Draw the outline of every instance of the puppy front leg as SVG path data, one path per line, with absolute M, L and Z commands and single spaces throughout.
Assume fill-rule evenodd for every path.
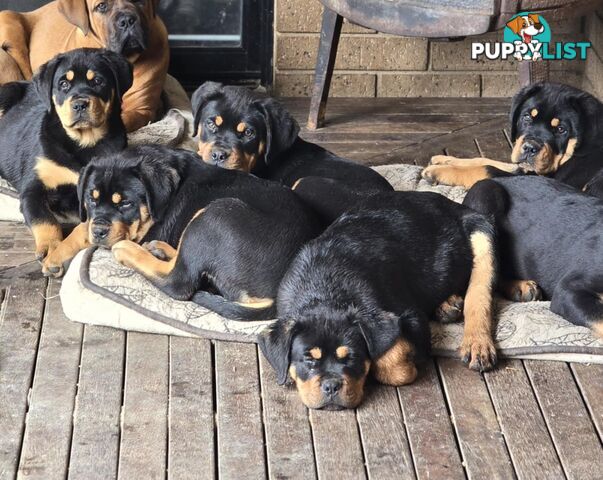
M 62 276 L 64 272 L 64 265 L 68 262 L 80 251 L 90 246 L 88 231 L 88 222 L 78 224 L 69 235 L 62 241 L 58 244 L 56 248 L 47 255 L 43 262 L 43 268 L 42 270 L 45 275 L 52 275 L 56 277 Z
M 46 256 L 54 250 L 63 239 L 62 230 L 60 225 L 51 211 L 48 206 L 48 202 L 43 187 L 34 187 L 24 192 L 21 196 L 21 209 L 26 223 L 31 231 L 35 241 L 35 256 L 38 261 L 42 261 Z

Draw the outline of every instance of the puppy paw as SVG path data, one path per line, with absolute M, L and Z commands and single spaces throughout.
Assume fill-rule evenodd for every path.
M 442 323 L 449 323 L 461 321 L 463 317 L 464 298 L 458 295 L 452 295 L 444 302 L 439 306 L 435 313 L 436 320 Z
M 131 269 L 135 262 L 141 250 L 144 252 L 144 249 L 139 245 L 129 240 L 121 240 L 113 245 L 111 249 L 114 257 L 119 263 Z
M 148 251 L 156 258 L 163 261 L 168 261 L 172 259 L 176 254 L 176 250 L 172 246 L 165 242 L 157 240 L 152 241 L 143 243 L 142 247 Z
M 526 280 L 521 280 L 519 281 L 512 281 L 504 283 L 504 293 L 506 297 L 515 302 L 528 302 L 542 300 L 542 292 L 536 281 Z
M 437 185 L 441 182 L 439 178 L 441 171 L 441 165 L 433 165 L 425 168 L 421 173 L 421 177 L 431 185 Z
M 494 367 L 497 361 L 497 354 L 494 342 L 487 334 L 474 337 L 464 337 L 460 348 L 460 355 L 461 359 L 470 369 L 481 372 L 488 371 Z

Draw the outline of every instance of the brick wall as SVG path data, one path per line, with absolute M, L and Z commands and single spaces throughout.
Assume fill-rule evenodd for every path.
M 516 61 L 473 61 L 470 57 L 470 44 L 474 41 L 494 41 L 503 39 L 501 31 L 454 42 L 430 41 L 420 38 L 406 38 L 383 34 L 345 23 L 341 37 L 330 95 L 347 97 L 452 96 L 511 96 L 518 87 Z M 311 92 L 321 22 L 322 6 L 318 0 L 275 0 L 274 83 L 275 94 L 283 96 L 308 96 Z M 601 20 L 598 16 L 596 21 L 591 20 L 585 25 L 581 18 L 559 24 L 551 24 L 554 40 L 577 41 L 585 38 L 585 31 L 598 37 L 600 43 L 603 33 Z M 575 61 L 551 61 L 552 79 L 579 86 L 584 84 L 585 62 Z M 593 78 L 600 78 L 603 48 L 599 48 L 599 57 L 588 64 L 586 70 L 591 71 L 590 82 L 594 85 Z
M 586 20 L 586 37 L 592 44 L 592 48 L 589 53 L 587 58 L 584 75 L 583 84 L 584 89 L 603 99 L 603 9 L 595 14 L 589 16 Z

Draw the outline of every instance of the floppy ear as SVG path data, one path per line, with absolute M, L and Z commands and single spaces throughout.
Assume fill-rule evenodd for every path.
M 133 81 L 133 68 L 129 61 L 121 54 L 108 50 L 103 49 L 99 52 L 100 54 L 111 71 L 113 75 L 117 91 L 118 99 L 120 100 L 126 92 L 132 85 Z
M 539 16 L 538 14 L 528 14 L 528 17 L 535 23 L 540 23 Z
M 159 3 L 159 0 L 147 0 L 149 1 L 152 15 L 153 19 L 154 18 L 156 17 Z
M 540 82 L 523 87 L 518 93 L 516 93 L 512 100 L 510 117 L 511 129 L 511 141 L 514 142 L 516 138 L 518 117 L 522 106 L 525 100 L 539 92 L 543 88 L 544 84 Z
M 90 32 L 90 23 L 86 0 L 58 0 L 58 9 L 69 22 L 77 27 L 82 31 L 85 36 Z
M 201 116 L 201 112 L 204 106 L 211 100 L 219 96 L 222 92 L 223 84 L 216 82 L 209 81 L 202 84 L 193 94 L 191 98 L 191 102 L 194 115 L 193 136 L 198 135 L 198 128 Z
M 266 327 L 260 334 L 258 340 L 259 345 L 262 352 L 276 373 L 278 385 L 282 385 L 287 381 L 290 358 L 290 351 L 295 332 L 295 321 L 288 319 L 279 319 L 274 323 Z
M 595 144 L 603 133 L 603 103 L 593 96 L 585 92 L 581 92 L 570 98 L 570 103 L 578 113 L 582 124 L 582 133 L 581 137 L 589 137 L 595 139 Z M 586 118 L 586 121 L 581 120 Z
M 518 16 L 506 23 L 506 26 L 510 28 L 515 34 L 519 34 L 520 31 L 523 26 L 523 22 L 522 18 Z
M 399 317 L 394 313 L 382 310 L 368 318 L 363 318 L 356 323 L 360 329 L 368 348 L 369 356 L 373 359 L 378 358 L 390 348 L 400 336 L 401 333 Z
M 180 174 L 173 168 L 160 162 L 156 162 L 144 157 L 138 166 L 136 174 L 143 184 L 145 189 L 146 203 L 151 218 L 156 222 L 162 218 L 173 192 L 177 189 L 180 182 Z
M 264 119 L 266 130 L 266 150 L 264 158 L 267 165 L 280 154 L 290 148 L 298 137 L 299 131 L 299 126 L 295 120 L 279 102 L 271 98 L 267 98 L 254 102 Z
M 85 207 L 85 190 L 88 179 L 92 169 L 90 163 L 87 166 L 80 170 L 77 188 L 77 192 L 79 203 L 79 214 L 81 222 L 85 222 L 88 218 L 87 211 Z
M 56 70 L 65 56 L 61 54 L 56 56 L 48 62 L 40 66 L 38 70 L 32 79 L 33 84 L 37 93 L 49 112 L 52 110 L 52 98 L 53 82 Z

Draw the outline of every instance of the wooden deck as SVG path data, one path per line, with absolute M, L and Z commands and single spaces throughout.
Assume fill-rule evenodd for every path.
M 453 359 L 436 359 L 428 364 L 415 384 L 397 389 L 372 385 L 365 403 L 355 411 L 308 411 L 299 401 L 293 388 L 278 387 L 273 373 L 254 345 L 217 342 L 133 333 L 73 323 L 64 318 L 58 297 L 59 281 L 43 279 L 32 260 L 32 242 L 23 225 L 0 224 L 0 282 L 2 297 L 0 324 L 0 479 L 185 479 L 226 478 L 376 479 L 510 479 L 601 479 L 603 472 L 603 367 L 540 361 L 502 361 L 496 371 L 480 376 Z M 422 164 L 435 152 L 508 158 L 509 144 L 505 131 L 508 101 L 481 99 L 407 99 L 335 100 L 329 103 L 327 129 L 304 135 L 342 154 L 376 164 L 405 161 Z M 290 100 L 291 111 L 303 121 L 307 111 L 307 100 Z

